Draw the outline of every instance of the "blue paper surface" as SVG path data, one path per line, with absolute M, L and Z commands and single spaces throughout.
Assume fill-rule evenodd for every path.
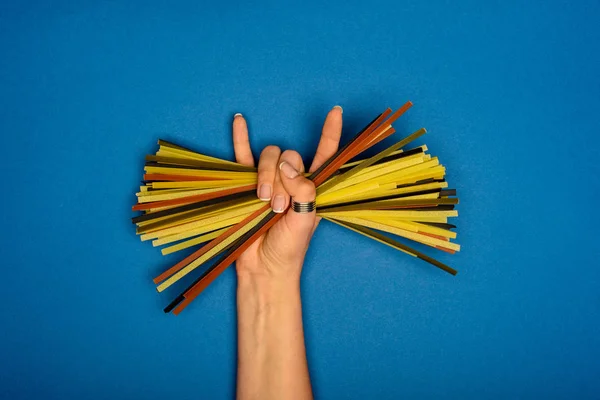
M 305 325 L 310 371 L 316 397 L 327 399 L 463 398 L 599 398 L 600 360 L 599 166 L 600 146 L 600 3 L 593 1 L 465 2 L 350 2 L 335 0 L 320 4 L 272 2 L 150 2 L 3 2 L 0 6 L 0 130 L 3 160 L 0 259 L 2 270 L 0 345 L 0 398 L 166 399 L 233 398 L 236 389 L 235 273 L 231 267 L 177 318 L 161 312 L 178 291 L 157 294 L 150 279 L 182 256 L 161 257 L 159 250 L 139 241 L 129 220 L 146 153 L 154 152 L 158 137 L 214 155 L 233 158 L 229 124 L 237 111 L 248 119 L 255 156 L 269 143 L 297 150 L 310 163 L 325 115 L 336 104 L 343 105 L 345 141 L 386 107 L 398 108 L 408 99 L 416 104 L 396 125 L 396 139 L 424 126 L 429 132 L 422 140 L 447 168 L 449 183 L 459 194 L 458 240 L 464 250 L 456 255 L 439 254 L 440 260 L 460 270 L 455 278 L 425 263 L 339 227 L 323 222 L 316 233 L 307 258 L 302 282 Z

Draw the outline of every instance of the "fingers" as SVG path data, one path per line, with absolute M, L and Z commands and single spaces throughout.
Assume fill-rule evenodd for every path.
M 279 166 L 281 179 L 284 188 L 294 201 L 299 202 L 311 202 L 315 200 L 316 196 L 316 190 L 313 182 L 305 178 L 302 173 L 303 169 L 302 159 L 298 153 L 294 151 L 287 151 L 282 154 Z M 308 237 L 311 234 L 313 229 L 316 216 L 316 212 L 304 213 L 298 213 L 290 209 L 286 215 L 286 219 L 290 227 L 305 232 Z
M 338 150 L 342 129 L 342 116 L 343 110 L 341 106 L 334 106 L 334 108 L 328 113 L 322 130 L 322 134 L 315 155 L 313 162 L 308 172 L 313 172 L 317 169 Z
M 273 211 L 280 213 L 284 211 L 289 204 L 289 197 L 282 184 L 277 168 L 281 154 L 281 150 L 276 146 L 267 146 L 262 152 L 259 160 L 258 167 L 257 196 L 264 201 L 270 201 Z
M 277 170 L 278 160 L 275 166 L 275 175 L 274 190 L 274 194 L 273 198 L 271 202 L 271 208 L 277 213 L 281 213 L 285 211 L 289 205 L 290 199 L 289 194 L 285 190 L 282 184 L 280 175 Z
M 254 166 L 254 160 L 251 149 L 249 140 L 247 124 L 241 113 L 239 113 L 234 116 L 233 125 L 233 139 L 235 156 L 238 163 L 249 166 Z

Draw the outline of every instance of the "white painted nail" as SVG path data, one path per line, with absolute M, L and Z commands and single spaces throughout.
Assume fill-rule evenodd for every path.
M 343 109 L 340 105 L 336 105 L 332 108 L 338 108 L 343 115 Z
M 285 202 L 285 198 L 281 195 L 276 195 L 273 200 L 272 204 L 272 208 L 274 212 L 278 213 L 282 213 L 284 210 Z
M 262 184 L 259 188 L 259 189 L 257 194 L 259 199 L 263 201 L 269 201 L 271 198 L 272 192 L 272 188 L 270 184 Z
M 244 116 L 240 113 L 236 113 L 234 116 L 234 119 L 238 117 L 242 117 Z

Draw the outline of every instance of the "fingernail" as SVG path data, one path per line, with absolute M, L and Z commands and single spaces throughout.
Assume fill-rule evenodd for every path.
M 241 113 L 237 113 L 234 115 L 234 119 L 238 117 L 242 117 L 243 115 Z
M 284 211 L 285 201 L 284 197 L 281 195 L 276 195 L 273 200 L 272 208 L 274 212 L 279 213 L 283 212 Z
M 288 163 L 284 161 L 280 163 L 279 167 L 285 176 L 291 179 L 295 178 L 299 174 L 297 170 L 294 168 Z
M 259 189 L 258 194 L 259 199 L 265 201 L 267 201 L 271 199 L 271 193 L 272 189 L 270 184 L 262 184 Z
M 343 109 L 340 105 L 336 105 L 332 108 L 338 108 L 343 115 Z

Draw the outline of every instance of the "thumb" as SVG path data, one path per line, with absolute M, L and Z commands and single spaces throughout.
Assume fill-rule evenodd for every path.
M 310 203 L 315 201 L 316 195 L 316 190 L 313 182 L 305 178 L 302 173 L 303 169 L 303 164 L 300 156 L 297 152 L 288 150 L 283 153 L 280 158 L 279 168 L 281 181 L 284 188 L 291 197 L 292 202 L 301 203 Z M 311 234 L 315 223 L 316 215 L 316 210 L 306 213 L 297 212 L 291 207 L 286 215 L 286 221 L 291 229 L 306 233 L 307 237 Z

